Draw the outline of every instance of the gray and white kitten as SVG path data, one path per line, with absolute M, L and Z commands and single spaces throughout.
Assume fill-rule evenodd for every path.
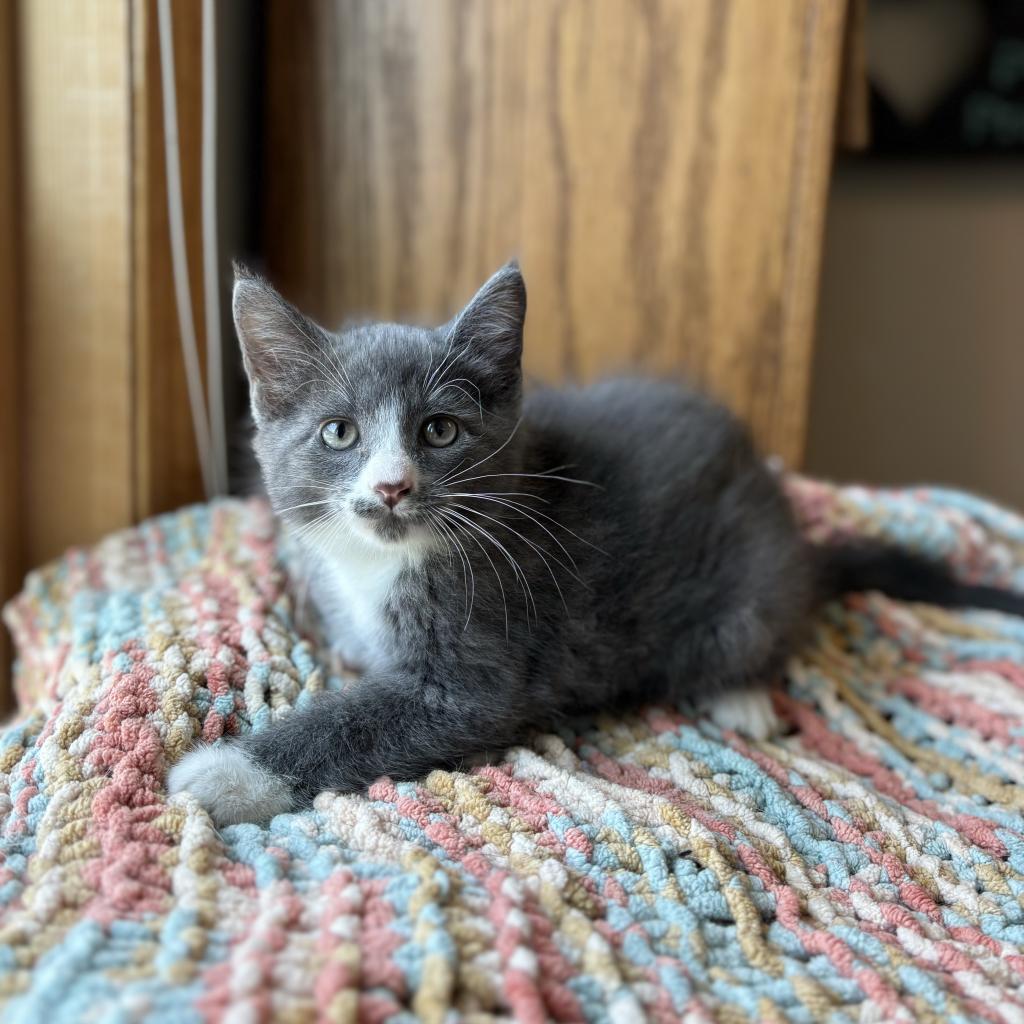
M 455 319 L 438 329 L 372 323 L 331 334 L 303 315 L 260 279 L 239 268 L 233 310 L 251 387 L 256 450 L 271 504 L 305 551 L 307 581 L 333 646 L 363 674 L 344 692 L 326 694 L 263 732 L 190 752 L 170 773 L 169 789 L 192 791 L 218 824 L 259 820 L 308 804 L 320 790 L 360 791 L 382 774 L 406 780 L 512 744 L 571 715 L 666 700 L 706 712 L 720 725 L 764 738 L 776 725 L 765 685 L 781 671 L 818 599 L 841 589 L 872 586 L 905 597 L 1021 610 L 1024 601 L 1000 591 L 957 584 L 940 568 L 885 548 L 835 548 L 824 554 L 803 542 L 778 480 L 758 456 L 741 424 L 718 403 L 668 382 L 617 379 L 580 389 L 522 391 L 521 358 L 527 293 L 518 267 L 511 263 L 494 275 Z

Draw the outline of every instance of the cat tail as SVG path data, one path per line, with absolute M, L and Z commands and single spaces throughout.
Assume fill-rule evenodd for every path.
M 947 564 L 883 542 L 858 541 L 815 546 L 819 595 L 822 602 L 849 592 L 876 590 L 898 600 L 926 603 L 948 608 L 970 608 L 1000 611 L 1024 617 L 1024 594 L 993 586 L 960 581 Z

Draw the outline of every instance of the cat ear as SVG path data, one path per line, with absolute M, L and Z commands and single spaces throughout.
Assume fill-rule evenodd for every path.
M 249 380 L 253 415 L 257 422 L 286 414 L 297 403 L 304 382 L 324 375 L 331 340 L 326 331 L 284 299 L 270 284 L 236 262 L 232 305 L 234 321 L 241 346 L 244 366 Z
M 511 261 L 501 268 L 482 286 L 470 302 L 453 322 L 450 331 L 456 342 L 465 346 L 468 359 L 482 370 L 500 373 L 501 378 L 513 375 L 518 382 L 527 302 L 525 284 L 517 262 Z

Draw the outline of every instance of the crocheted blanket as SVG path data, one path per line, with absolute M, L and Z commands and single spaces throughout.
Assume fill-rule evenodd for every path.
M 321 794 L 313 811 L 216 831 L 189 794 L 166 800 L 164 773 L 195 739 L 259 728 L 334 685 L 310 640 L 297 635 L 285 563 L 268 510 L 259 502 L 225 501 L 157 518 L 35 572 L 5 614 L 17 642 L 19 715 L 0 734 L 0 995 L 9 1021 L 365 1020 L 770 1021 L 1024 1021 L 1024 621 L 992 613 L 950 613 L 862 594 L 827 607 L 776 699 L 791 734 L 756 745 L 665 707 L 585 723 L 510 751 L 502 763 L 465 773 L 435 771 L 421 785 L 378 781 L 366 796 Z M 948 559 L 970 577 L 1024 587 L 1024 520 L 979 500 L 939 489 L 896 492 L 838 489 L 797 478 L 790 487 L 809 534 L 880 534 Z

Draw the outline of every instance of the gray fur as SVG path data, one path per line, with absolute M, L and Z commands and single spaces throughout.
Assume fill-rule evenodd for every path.
M 239 270 L 234 305 L 257 425 L 255 447 L 271 503 L 306 551 L 306 577 L 334 646 L 366 670 L 358 682 L 243 740 L 245 755 L 289 784 L 297 805 L 324 789 L 359 790 L 383 774 L 406 780 L 509 745 L 570 715 L 663 699 L 699 708 L 728 693 L 734 721 L 738 695 L 778 674 L 814 604 L 819 562 L 799 536 L 788 502 L 737 420 L 718 404 L 674 383 L 621 379 L 575 389 L 539 389 L 522 399 L 520 361 L 527 294 L 519 270 L 511 264 L 499 271 L 455 320 L 437 330 L 375 323 L 330 334 L 291 307 L 267 283 Z M 419 437 L 422 423 L 437 413 L 456 418 L 462 433 L 450 448 L 431 448 Z M 319 424 L 340 415 L 359 425 L 359 442 L 346 451 L 331 450 L 320 438 Z M 373 491 L 376 468 L 414 481 L 413 493 L 391 511 Z

